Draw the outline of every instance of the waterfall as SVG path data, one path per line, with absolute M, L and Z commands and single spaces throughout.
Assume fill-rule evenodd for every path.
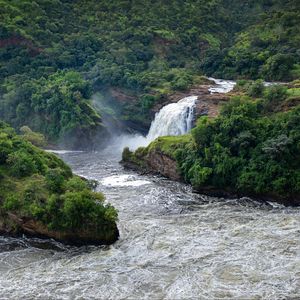
M 160 111 L 156 113 L 154 120 L 152 121 L 148 135 L 145 137 L 139 134 L 131 135 L 123 135 L 115 137 L 114 141 L 109 144 L 114 147 L 112 151 L 118 151 L 116 149 L 121 152 L 126 145 L 131 150 L 135 150 L 139 147 L 144 147 L 160 136 L 175 136 L 184 134 L 191 130 L 194 117 L 194 109 L 198 96 L 188 96 L 176 103 L 172 103 L 162 107 Z M 208 79 L 214 81 L 216 85 L 209 88 L 209 93 L 227 93 L 231 91 L 236 83 L 234 81 L 211 78 Z
M 156 112 L 155 118 L 152 122 L 147 138 L 148 141 L 151 141 L 160 136 L 168 136 L 181 135 L 187 133 L 191 129 L 194 116 L 194 109 L 198 96 L 190 96 L 182 99 L 178 102 L 169 104 L 165 106 L 157 113 Z

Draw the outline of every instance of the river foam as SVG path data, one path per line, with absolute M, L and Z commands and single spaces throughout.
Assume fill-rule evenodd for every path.
M 29 239 L 19 239 L 4 238 L 0 239 L 0 299 L 134 299 L 167 299 L 171 300 L 200 299 L 300 299 L 300 208 L 289 208 L 261 203 L 247 198 L 229 200 L 213 198 L 194 194 L 189 186 L 157 177 L 140 175 L 123 169 L 118 163 L 120 156 L 115 156 L 111 153 L 88 152 L 62 154 L 63 158 L 77 174 L 100 181 L 98 189 L 106 195 L 106 200 L 114 205 L 119 211 L 120 240 L 110 247 L 62 247 L 54 243 L 52 249 L 49 245 L 54 241 L 48 240 L 48 246 Z M 115 186 L 114 182 L 128 181 L 134 182 L 147 181 L 147 184 L 136 186 Z
M 132 187 L 136 187 L 141 186 L 146 184 L 150 184 L 151 182 L 147 180 L 142 180 L 138 179 L 138 176 L 125 174 L 121 174 L 123 175 L 115 175 L 103 178 L 100 182 L 104 185 L 107 186 L 117 186 L 121 187 L 123 186 Z

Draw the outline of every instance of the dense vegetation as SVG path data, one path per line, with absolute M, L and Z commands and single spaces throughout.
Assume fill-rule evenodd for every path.
M 29 219 L 42 224 L 47 230 L 67 233 L 71 232 L 86 232 L 86 236 L 92 236 L 91 240 L 97 240 L 100 236 L 103 241 L 112 241 L 116 235 L 116 227 L 117 211 L 108 204 L 104 204 L 104 194 L 92 191 L 96 186 L 95 182 L 83 180 L 77 176 L 73 175 L 69 167 L 55 155 L 40 150 L 27 141 L 23 136 L 16 135 L 13 129 L 0 122 L 0 231 L 5 231 L 5 228 L 16 233 L 23 231 L 22 225 L 15 222 L 15 218 L 10 216 L 16 215 L 18 220 Z
M 90 141 L 89 137 L 95 137 L 97 132 L 105 133 L 99 114 L 91 107 L 88 100 L 91 95 L 91 87 L 89 83 L 81 78 L 80 74 L 72 71 L 59 71 L 46 78 L 33 79 L 23 78 L 19 79 L 13 78 L 8 78 L 3 86 L 5 94 L 0 104 L 0 117 L 5 120 L 9 121 L 14 127 L 19 128 L 25 124 L 34 130 L 39 131 L 46 135 L 50 141 L 63 143 L 70 146 L 79 146 L 72 140 L 73 136 L 83 144 L 86 141 Z
M 103 130 L 100 116 L 90 105 L 91 92 L 97 90 L 104 93 L 105 89 L 109 87 L 122 89 L 125 94 L 130 94 L 135 101 L 122 103 L 121 117 L 125 119 L 147 119 L 149 109 L 167 94 L 173 91 L 185 89 L 199 81 L 202 73 L 231 78 L 264 78 L 270 80 L 288 80 L 299 77 L 300 47 L 299 32 L 299 0 L 270 0 L 238 1 L 219 0 L 125 1 L 90 0 L 86 1 L 56 0 L 0 0 L 0 117 L 17 128 L 26 125 L 34 130 L 44 133 L 50 141 L 55 142 L 75 135 L 80 141 L 85 135 L 91 141 L 99 129 Z
M 274 86 L 266 89 L 259 81 L 254 83 L 240 82 L 236 90 L 242 95 L 233 97 L 229 103 L 223 107 L 221 114 L 213 120 L 202 116 L 198 121 L 197 125 L 192 131 L 191 136 L 159 138 L 145 149 L 138 149 L 135 155 L 125 151 L 122 159 L 128 159 L 135 163 L 143 162 L 143 158 L 151 151 L 156 150 L 176 159 L 180 171 L 185 181 L 190 183 L 198 190 L 216 190 L 232 193 L 238 193 L 242 195 L 265 196 L 271 199 L 280 199 L 300 203 L 300 92 L 299 88 L 288 89 L 283 86 Z M 245 92 L 253 97 L 246 96 Z
M 300 42 L 300 1 L 263 1 L 267 9 L 255 23 L 243 30 L 237 34 L 233 45 L 206 58 L 203 67 L 208 73 L 218 77 L 234 78 L 238 77 L 251 78 L 261 78 L 272 81 L 288 81 L 300 77 L 300 54 L 299 50 Z

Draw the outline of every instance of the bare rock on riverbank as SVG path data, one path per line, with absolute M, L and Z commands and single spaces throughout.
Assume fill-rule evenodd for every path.
M 45 238 L 51 238 L 68 244 L 81 245 L 91 244 L 98 245 L 102 244 L 107 245 L 114 243 L 118 239 L 119 235 L 118 229 L 116 225 L 111 223 L 103 224 L 101 232 L 94 227 L 87 228 L 83 229 L 73 230 L 51 230 L 46 226 L 40 222 L 32 218 L 28 217 L 23 217 L 13 213 L 9 213 L 5 214 L 0 214 L 0 234 L 7 235 L 15 236 L 19 236 L 23 234 L 34 237 Z
M 181 181 L 183 180 L 177 167 L 177 163 L 175 158 L 174 153 L 177 147 L 182 147 L 183 144 L 188 143 L 190 139 L 189 134 L 184 136 L 177 136 L 159 137 L 146 148 L 141 147 L 134 152 L 132 152 L 127 148 L 124 149 L 121 163 L 127 168 L 133 169 L 139 172 L 144 173 L 158 174 L 176 181 Z

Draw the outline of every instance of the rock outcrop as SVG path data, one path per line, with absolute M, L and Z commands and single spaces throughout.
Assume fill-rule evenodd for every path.
M 113 243 L 117 240 L 119 236 L 119 232 L 116 224 L 108 223 L 103 225 L 101 232 L 97 231 L 95 228 L 91 227 L 85 229 L 71 230 L 51 230 L 46 226 L 40 222 L 33 219 L 29 217 L 21 217 L 13 213 L 9 213 L 5 214 L 0 214 L 0 234 L 14 236 L 19 236 L 24 234 L 30 236 L 34 237 L 47 238 L 51 238 L 68 244 L 79 245 L 93 244 L 96 245 L 108 245 Z
M 178 170 L 176 160 L 164 153 L 156 149 L 150 151 L 147 155 L 138 159 L 132 159 L 128 157 L 121 161 L 122 165 L 126 168 L 131 169 L 143 174 L 151 174 L 160 175 L 167 178 L 177 181 L 181 181 L 182 179 Z
M 181 179 L 180 173 L 178 172 L 177 168 L 177 164 L 175 160 L 169 156 L 159 150 L 153 149 L 148 154 L 145 158 L 145 161 L 147 165 L 149 170 L 154 173 L 159 174 L 165 177 L 169 178 L 173 180 L 180 181 Z
M 173 102 L 177 102 L 183 98 L 190 96 L 199 96 L 196 104 L 195 113 L 195 121 L 199 117 L 203 115 L 207 115 L 210 117 L 215 117 L 219 114 L 220 108 L 224 103 L 228 102 L 230 98 L 230 94 L 226 94 L 218 93 L 210 94 L 209 89 L 215 84 L 213 83 L 211 84 L 204 84 L 197 86 L 195 86 L 187 91 L 183 92 L 177 92 L 167 97 L 164 102 L 159 103 L 154 106 L 152 110 L 153 116 L 157 112 L 164 106 L 168 104 Z

